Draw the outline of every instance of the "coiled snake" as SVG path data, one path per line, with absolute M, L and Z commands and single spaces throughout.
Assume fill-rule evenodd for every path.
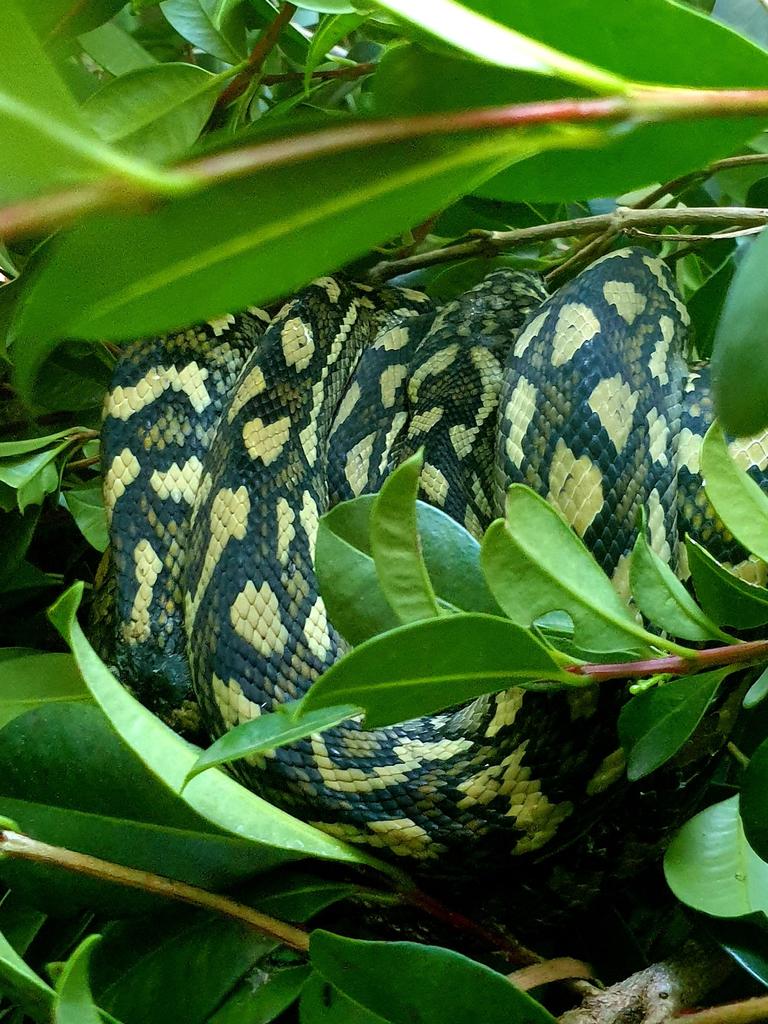
M 718 541 L 717 556 L 737 562 L 743 555 L 718 528 L 701 488 L 697 453 L 711 415 L 706 369 L 689 372 L 683 358 L 689 317 L 665 265 L 644 251 L 627 249 L 600 260 L 549 299 L 536 276 L 502 269 L 441 309 L 417 292 L 321 279 L 288 302 L 271 322 L 258 310 L 212 320 L 180 334 L 131 345 L 119 364 L 106 405 L 103 435 L 105 493 L 116 578 L 116 663 L 124 680 L 158 700 L 183 693 L 191 676 L 207 727 L 214 735 L 299 696 L 345 650 L 317 591 L 312 556 L 319 517 L 335 501 L 376 490 L 392 467 L 423 445 L 422 495 L 479 535 L 497 514 L 508 483 L 525 482 L 558 507 L 623 593 L 639 507 L 646 508 L 652 547 L 682 572 L 679 541 L 686 531 L 704 543 Z M 237 767 L 243 781 L 336 836 L 420 859 L 483 848 L 519 855 L 535 853 L 583 828 L 621 783 L 623 766 L 616 739 L 617 690 L 590 689 L 565 693 L 504 692 L 426 719 L 366 733 L 354 721 Z M 739 448 L 745 465 L 765 458 L 763 449 Z

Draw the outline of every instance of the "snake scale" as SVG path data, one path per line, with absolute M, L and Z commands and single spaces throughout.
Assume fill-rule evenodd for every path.
M 181 333 L 135 343 L 122 355 L 107 399 L 103 430 L 104 492 L 110 523 L 116 626 L 114 661 L 123 680 L 158 704 L 180 702 L 191 685 L 212 736 L 297 698 L 346 650 L 346 644 L 328 621 L 313 570 L 313 552 L 319 518 L 333 503 L 378 489 L 391 468 L 423 446 L 422 498 L 446 511 L 477 537 L 500 512 L 505 489 L 516 480 L 546 496 L 584 540 L 624 595 L 639 509 L 646 509 L 651 547 L 685 576 L 683 534 L 717 547 L 716 555 L 735 564 L 745 555 L 717 523 L 698 475 L 701 439 L 712 417 L 707 368 L 686 366 L 688 315 L 665 264 L 642 249 L 625 249 L 602 258 L 549 298 L 537 275 L 501 269 L 441 308 L 409 288 L 374 288 L 329 277 L 315 281 L 270 319 L 259 309 L 211 320 Z M 338 838 L 424 861 L 481 850 L 540 856 L 586 826 L 626 783 L 616 737 L 617 690 L 592 688 L 568 692 L 502 692 L 430 717 L 368 732 L 354 721 L 235 766 L 241 780 Z M 761 479 L 768 460 L 768 445 L 759 440 L 732 443 L 732 452 Z M 759 573 L 754 562 L 742 561 L 741 572 Z

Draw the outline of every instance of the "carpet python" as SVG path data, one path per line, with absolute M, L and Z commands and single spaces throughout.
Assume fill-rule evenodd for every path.
M 124 352 L 106 402 L 103 432 L 104 491 L 110 526 L 116 625 L 113 660 L 123 680 L 158 705 L 182 703 L 191 682 L 207 729 L 214 736 L 299 697 L 347 648 L 328 618 L 314 578 L 313 553 L 319 517 L 335 502 L 378 489 L 391 468 L 423 446 L 422 497 L 452 515 L 477 537 L 499 513 L 508 484 L 523 481 L 559 509 L 624 595 L 628 589 L 628 563 L 640 507 L 646 509 L 651 547 L 686 576 L 681 536 L 688 532 L 755 582 L 761 572 L 719 525 L 701 487 L 699 445 L 712 416 L 707 367 L 689 370 L 685 360 L 689 316 L 665 264 L 642 249 L 625 249 L 604 257 L 549 298 L 536 275 L 502 269 L 440 308 L 416 291 L 320 278 L 288 302 L 272 320 L 259 309 L 214 319 L 177 334 L 135 343 Z M 615 732 L 620 688 L 598 687 L 566 692 L 504 691 L 430 717 L 370 732 L 354 721 L 235 766 L 241 781 L 337 837 L 422 861 L 481 850 L 538 857 L 586 827 L 626 784 Z M 768 439 L 731 443 L 737 459 L 760 478 L 768 463 Z

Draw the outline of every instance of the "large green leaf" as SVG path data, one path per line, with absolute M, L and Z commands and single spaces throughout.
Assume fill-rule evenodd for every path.
M 515 0 L 475 0 L 463 4 L 524 35 L 629 80 L 687 87 L 761 87 L 768 70 L 768 55 L 741 36 L 680 4 L 659 0 L 595 0 L 585 18 L 583 0 Z M 499 199 L 545 201 L 619 195 L 658 180 L 667 180 L 731 153 L 751 138 L 759 126 L 754 118 L 730 118 L 713 120 L 639 125 L 633 133 L 615 132 L 597 152 L 559 151 L 538 156 L 507 169 L 480 189 L 481 193 Z M 515 73 L 446 55 L 416 51 L 409 57 L 395 49 L 385 57 L 374 81 L 378 104 L 399 111 L 462 109 L 468 106 L 547 100 L 584 93 L 570 82 L 522 72 Z M 418 20 L 422 4 L 410 6 L 412 20 Z M 471 51 L 472 35 L 466 34 L 468 45 L 456 44 Z M 510 64 L 503 52 L 499 64 Z M 687 39 L 682 53 L 678 42 Z
M 94 129 L 106 142 L 118 144 L 122 149 L 143 158 L 162 162 L 181 156 L 193 143 L 208 119 L 216 99 L 215 77 L 195 65 L 184 63 L 167 63 L 143 67 L 121 76 L 108 83 L 90 97 L 83 106 L 83 114 Z
M 371 728 L 401 722 L 513 686 L 555 681 L 569 685 L 579 685 L 579 680 L 562 669 L 554 654 L 529 632 L 506 620 L 482 614 L 458 613 L 404 626 L 362 644 L 328 669 L 313 685 L 302 702 L 304 712 L 345 703 L 365 708 L 367 726 Z
M 510 983 L 506 977 L 475 961 L 448 949 L 408 942 L 369 942 L 344 938 L 318 929 L 311 936 L 310 954 L 313 968 L 342 993 L 367 1010 L 395 1024 L 477 1024 L 479 1011 L 484 1024 L 554 1024 L 554 1018 L 537 1002 Z
M 649 644 L 658 642 L 637 623 L 583 543 L 558 514 L 544 499 L 522 485 L 511 485 L 507 496 L 505 520 L 496 520 L 487 530 L 482 543 L 481 561 L 490 590 L 506 614 L 520 626 L 528 627 L 550 612 L 564 611 L 573 619 L 575 641 L 579 646 L 596 652 L 629 649 L 648 651 Z
M 90 701 L 90 694 L 71 655 L 61 654 L 36 653 L 6 658 L 0 666 L 0 728 L 18 716 L 39 705 L 55 702 L 77 702 Z
M 740 579 L 719 563 L 700 544 L 686 536 L 686 547 L 689 565 L 697 596 L 702 606 L 714 621 L 744 629 L 760 626 L 768 622 L 768 589 Z
M 214 826 L 260 848 L 270 866 L 282 859 L 290 860 L 300 856 L 313 856 L 356 863 L 378 863 L 364 853 L 326 835 L 264 801 L 215 768 L 183 785 L 196 759 L 196 750 L 174 733 L 130 695 L 111 674 L 86 639 L 75 618 L 83 585 L 75 585 L 59 599 L 50 611 L 51 620 L 71 646 L 75 658 L 94 699 L 101 708 L 120 737 L 134 752 L 150 772 L 172 793 L 181 794 L 181 799 L 195 813 Z
M 627 773 L 630 780 L 635 781 L 648 775 L 674 756 L 691 736 L 715 697 L 723 680 L 734 668 L 731 666 L 658 685 L 637 695 L 622 709 L 618 722 L 619 737 L 627 756 Z
M 768 913 L 768 863 L 761 860 L 746 840 L 739 815 L 738 797 L 732 797 L 701 812 L 685 824 L 670 844 L 664 860 L 665 875 L 672 891 L 681 901 L 694 908 L 716 917 L 737 917 L 760 910 Z
M 724 427 L 729 433 L 739 436 L 752 435 L 768 426 L 768 290 L 765 286 L 765 268 L 768 257 L 768 231 L 764 231 L 753 241 L 744 259 L 740 262 L 726 299 L 716 332 L 713 351 L 713 373 L 715 408 Z
M 606 73 L 598 67 L 567 56 L 569 46 L 562 52 L 544 45 L 537 40 L 512 28 L 512 20 L 499 4 L 487 3 L 462 3 L 457 0 L 421 0 L 417 6 L 407 0 L 376 0 L 377 4 L 411 22 L 424 30 L 488 63 L 549 76 L 557 76 L 576 83 L 607 91 L 621 92 L 626 84 L 620 77 Z
M 311 971 L 307 966 L 301 965 L 279 970 L 268 976 L 261 974 L 255 980 L 247 979 L 208 1020 L 206 1024 L 267 1024 L 281 1015 L 299 996 Z
M 721 426 L 715 421 L 705 435 L 701 450 L 701 467 L 706 493 L 716 512 L 727 528 L 748 550 L 763 560 L 768 562 L 768 498 L 754 480 L 734 462 L 729 452 Z
M 139 68 L 157 65 L 155 58 L 126 31 L 113 22 L 109 22 L 79 37 L 79 42 L 85 52 L 107 71 L 116 76 L 124 75 Z
M 323 978 L 319 973 L 313 972 L 302 989 L 300 1005 L 300 1024 L 387 1024 L 384 1018 L 367 1010 L 349 998 Z
M 0 66 L 0 202 L 7 202 L 104 174 L 124 174 L 141 181 L 157 183 L 158 177 L 148 166 L 134 161 L 109 148 L 91 131 L 22 13 L 18 0 L 5 0 L 0 11 L 0 36 L 4 41 L 3 59 Z
M 374 503 L 369 526 L 371 551 L 380 585 L 387 600 L 400 622 L 406 624 L 439 615 L 437 601 L 421 551 L 417 525 L 416 505 L 423 454 L 419 452 L 404 462 L 385 481 Z
M 33 28 L 47 42 L 86 32 L 90 29 L 107 21 L 124 5 L 122 0 L 90 0 L 86 3 L 79 3 L 72 0 L 24 0 L 24 12 Z
M 127 1024 L 204 1024 L 236 984 L 275 945 L 274 941 L 236 921 L 212 914 L 177 909 L 145 919 L 112 923 L 104 929 L 102 941 L 93 954 L 92 988 L 99 1005 Z
M 563 139 L 556 127 L 534 133 L 500 132 L 443 140 L 432 138 L 399 143 L 379 144 L 304 160 L 219 185 L 144 213 L 95 217 L 48 243 L 16 309 L 14 354 L 18 387 L 29 402 L 42 364 L 63 336 L 130 338 L 170 329 L 287 294 L 317 275 L 334 268 L 419 221 L 509 162 Z M 573 145 L 596 141 L 596 134 L 567 132 Z M 302 137 L 291 136 L 273 144 L 278 147 L 299 145 Z
M 0 986 L 4 995 L 10 997 L 34 1019 L 50 1020 L 50 1011 L 53 1004 L 54 990 L 30 968 L 10 944 L 5 936 L 0 932 Z

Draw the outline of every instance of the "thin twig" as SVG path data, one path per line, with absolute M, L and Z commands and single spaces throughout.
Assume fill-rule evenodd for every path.
M 768 660 L 768 640 L 758 640 L 697 651 L 690 656 L 671 655 L 653 659 L 648 659 L 631 662 L 606 664 L 592 663 L 567 666 L 565 670 L 573 675 L 586 677 L 595 682 L 626 679 L 639 679 L 668 674 L 677 675 L 687 675 L 704 670 L 731 665 L 745 665 Z
M 673 233 L 665 232 L 648 232 L 635 228 L 626 229 L 624 233 L 630 236 L 646 240 L 663 241 L 673 243 L 708 242 L 726 239 L 731 239 L 759 233 L 763 230 L 764 225 L 742 228 L 722 232 L 716 232 L 705 234 L 690 234 L 682 232 Z
M 14 831 L 5 829 L 0 832 L 0 854 L 59 867 L 69 871 L 151 893 L 218 913 L 241 922 L 296 950 L 307 951 L 309 947 L 309 936 L 305 930 L 270 917 L 227 897 L 204 890 L 184 882 L 111 862 L 82 853 L 44 843 Z
M 583 961 L 568 957 L 558 957 L 522 968 L 508 975 L 508 980 L 523 991 L 528 991 L 533 988 L 559 981 L 568 981 L 576 979 L 589 980 L 595 978 L 595 971 L 591 966 Z
M 384 261 L 374 266 L 369 273 L 370 280 L 378 281 L 420 268 L 472 257 L 491 256 L 516 246 L 541 241 L 597 233 L 611 237 L 639 229 L 642 225 L 653 226 L 700 224 L 753 226 L 759 231 L 768 221 L 768 209 L 743 207 L 681 207 L 669 209 L 640 210 L 630 207 L 619 207 L 613 212 L 506 231 L 477 230 L 461 241 L 438 249 L 405 257 L 401 259 Z M 685 235 L 686 241 L 693 236 Z
M 290 21 L 297 9 L 295 4 L 287 2 L 282 4 L 274 19 L 266 26 L 260 35 L 248 59 L 247 65 L 235 79 L 222 91 L 216 102 L 214 113 L 220 112 L 246 91 L 249 84 L 262 70 L 265 60 L 276 44 L 282 30 Z
M 679 1017 L 680 1024 L 753 1024 L 768 1021 L 768 996 L 762 996 L 735 1003 L 727 1004 L 702 1010 Z
M 353 79 L 373 73 L 378 65 L 374 63 L 362 63 L 333 69 L 317 70 L 312 72 L 310 78 L 314 80 Z M 299 82 L 304 80 L 305 76 L 303 72 L 288 72 L 288 73 L 265 75 L 260 79 L 263 85 L 271 85 L 295 81 Z

